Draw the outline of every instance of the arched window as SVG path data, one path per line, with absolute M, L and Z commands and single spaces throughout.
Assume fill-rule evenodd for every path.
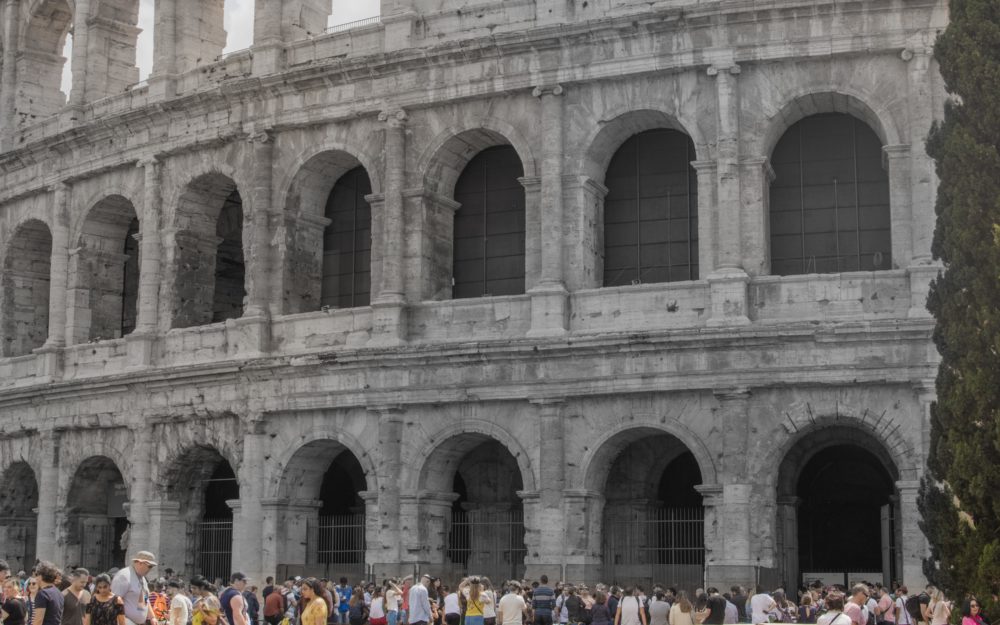
M 695 171 L 690 164 L 695 154 L 693 143 L 687 135 L 671 129 L 656 129 L 634 135 L 617 150 L 608 167 L 605 183 L 609 190 L 605 200 L 604 221 L 604 286 L 610 286 L 698 279 L 697 179 Z
M 321 298 L 321 306 L 348 307 L 367 306 L 370 302 L 371 210 L 366 197 L 372 192 L 370 179 L 364 167 L 359 166 L 344 174 L 337 182 L 330 194 L 326 206 L 325 215 L 331 222 L 324 230 L 323 251 L 323 274 Z
M 523 168 L 519 156 L 513 147 L 505 145 L 485 149 L 470 161 L 457 181 L 454 198 L 462 207 L 455 212 L 454 229 L 454 277 L 453 298 L 524 294 L 525 289 L 525 195 L 523 187 L 518 179 L 523 176 Z
M 882 166 L 881 140 L 866 124 L 847 114 L 831 113 L 807 117 L 789 128 L 775 147 L 771 160 L 776 177 L 770 188 L 771 271 L 776 275 L 884 270 L 892 268 L 888 174 Z

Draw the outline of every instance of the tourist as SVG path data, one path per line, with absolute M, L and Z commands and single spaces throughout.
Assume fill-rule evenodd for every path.
M 328 609 L 326 601 L 323 596 L 324 594 L 324 589 L 320 581 L 315 578 L 308 578 L 302 582 L 302 599 L 306 603 L 301 615 L 301 621 L 302 625 L 326 625 L 328 616 Z
M 4 602 L 6 595 L 4 590 L 6 582 L 9 578 L 11 573 L 9 564 L 6 560 L 0 559 L 0 606 Z
M 584 625 L 584 613 L 583 615 L 584 604 L 583 600 L 580 596 L 578 590 L 573 586 L 568 586 L 566 590 L 567 594 L 563 602 L 567 613 L 567 623 L 570 625 Z
M 606 591 L 602 590 L 597 590 L 595 597 L 595 603 L 591 610 L 591 625 L 611 625 L 612 617 L 608 604 L 608 595 Z
M 679 591 L 676 595 L 675 601 L 671 606 L 668 617 L 669 625 L 694 625 L 694 607 L 688 598 L 687 593 L 683 591 Z
M 27 612 L 26 624 L 30 625 L 33 623 L 33 614 L 35 603 L 39 589 L 39 583 L 37 575 L 33 575 L 29 577 L 25 586 L 24 598 Z
M 532 611 L 534 615 L 534 625 L 553 625 L 553 611 L 555 600 L 554 590 L 548 585 L 549 581 L 547 575 L 541 575 L 539 579 L 539 585 L 533 589 L 531 603 Z
M 417 583 L 413 584 L 409 590 L 407 603 L 408 607 L 408 621 L 409 625 L 430 625 L 433 619 L 428 589 L 431 583 L 431 577 L 425 573 Z
M 34 605 L 32 625 L 61 625 L 64 603 L 63 596 L 56 586 L 61 579 L 61 572 L 52 562 L 42 561 L 35 566 L 35 573 L 38 579 L 38 592 L 35 598 Z
M 463 611 L 464 617 L 464 625 L 484 625 L 484 605 L 487 600 L 483 593 L 483 588 L 481 578 L 477 577 L 472 577 L 464 580 L 459 584 L 459 595 L 460 601 L 464 607 Z
M 500 625 L 523 625 L 525 613 L 528 609 L 527 604 L 521 593 L 521 586 L 516 582 L 511 582 L 508 586 L 508 591 L 500 600 L 497 606 L 497 619 Z
M 981 612 L 981 606 L 976 598 L 972 597 L 963 604 L 961 625 L 988 625 Z
M 817 606 L 813 600 L 812 594 L 808 591 L 802 594 L 801 603 L 798 609 L 797 619 L 797 623 L 810 624 L 816 623 L 818 612 Z
M 388 625 L 397 625 L 399 616 L 400 602 L 402 591 L 394 580 L 388 578 L 385 582 L 384 606 L 386 613 Z
M 747 622 L 747 618 L 746 605 L 749 599 L 744 588 L 739 585 L 735 585 L 730 588 L 730 594 L 726 598 L 737 607 L 737 623 L 743 623 Z
M 895 616 L 894 601 L 888 589 L 879 585 L 878 590 L 878 600 L 876 608 L 876 625 L 895 625 Z
M 201 576 L 197 576 L 191 580 L 192 590 L 196 598 L 192 605 L 192 625 L 217 625 L 219 621 L 224 619 L 222 606 L 220 600 L 215 594 L 215 588 L 208 580 Z
M 935 588 L 931 597 L 931 602 L 929 606 L 930 621 L 930 625 L 946 625 L 949 623 L 952 610 L 952 606 L 951 602 L 946 600 L 943 592 L 939 589 Z
M 827 610 L 823 615 L 818 618 L 817 625 L 850 625 L 851 621 L 850 617 L 843 612 L 845 605 L 843 594 L 835 593 L 830 593 L 826 598 L 825 603 Z
M 257 586 L 250 585 L 247 589 L 243 591 L 243 598 L 246 603 L 249 622 L 253 625 L 259 625 L 260 609 L 260 603 L 257 597 Z
M 649 621 L 650 625 L 669 625 L 669 615 L 671 608 L 671 604 L 666 601 L 665 593 L 661 590 L 654 590 L 653 600 L 650 602 L 648 610 Z
M 751 623 L 756 624 L 765 623 L 769 622 L 769 614 L 776 609 L 777 605 L 772 596 L 764 591 L 759 587 L 755 587 L 755 593 L 750 597 L 749 604 L 751 615 Z
M 93 596 L 86 605 L 85 610 L 84 625 L 126 625 L 126 619 L 124 609 L 124 601 L 113 593 L 111 589 L 111 578 L 105 574 L 101 574 L 95 579 Z
M 123 599 L 125 615 L 128 620 L 135 625 L 145 625 L 149 615 L 149 589 L 146 577 L 157 564 L 154 555 L 147 551 L 140 551 L 133 557 L 131 565 L 122 569 L 116 573 L 112 581 L 111 587 L 112 593 Z
M 0 585 L 0 596 L 2 596 L 2 600 L 0 600 L 0 619 L 4 625 L 25 625 L 25 621 L 27 614 L 27 608 L 25 600 L 21 597 L 20 587 L 16 579 L 7 577 Z
M 443 604 L 444 618 L 445 625 L 459 625 L 461 621 L 461 606 L 457 590 L 453 590 L 445 595 Z
M 718 592 L 716 588 L 709 588 L 706 593 L 706 615 L 701 621 L 708 625 L 723 625 L 726 621 L 726 601 Z
M 894 610 L 895 616 L 895 623 L 898 625 L 916 625 L 912 615 L 907 607 L 907 602 L 911 601 L 908 595 L 908 589 L 904 584 L 897 588 Z
M 271 576 L 267 576 L 265 579 L 265 586 L 262 591 L 262 597 L 266 603 L 267 598 L 270 594 L 276 590 L 274 586 L 274 578 Z
M 337 622 L 342 625 L 346 625 L 349 620 L 350 601 L 353 595 L 353 590 L 346 577 L 340 577 L 339 584 L 335 588 L 338 600 L 337 615 Z
M 91 598 L 89 593 L 86 589 L 89 579 L 89 572 L 85 569 L 75 569 L 66 576 L 69 585 L 63 590 L 64 605 L 62 619 L 62 625 L 83 625 L 85 608 L 89 603 Z
M 287 608 L 285 596 L 288 591 L 284 587 L 273 590 L 265 595 L 264 610 L 264 620 L 269 625 L 279 625 L 284 617 L 284 613 Z
M 230 586 L 223 590 L 219 598 L 226 620 L 229 625 L 250 625 L 246 602 L 243 596 L 243 592 L 246 588 L 248 584 L 247 578 L 243 573 L 235 572 L 230 579 Z M 316 625 L 326 625 L 324 622 Z
M 484 576 L 482 579 L 484 600 L 483 601 L 483 611 L 484 625 L 496 625 L 496 606 L 498 599 L 495 591 L 489 578 Z
M 615 615 L 614 621 L 614 625 L 647 625 L 646 614 L 639 596 L 641 589 L 628 587 L 624 590 L 622 598 L 619 602 Z
M 353 587 L 348 603 L 348 609 L 347 616 L 349 625 L 363 625 L 368 616 L 369 612 L 365 599 L 365 593 L 361 585 Z
M 169 608 L 168 625 L 187 625 L 190 621 L 192 614 L 193 607 L 190 599 L 183 591 L 182 585 L 179 580 L 173 579 L 166 584 L 166 592 L 170 600 Z
M 857 584 L 852 587 L 850 599 L 845 604 L 843 611 L 851 620 L 853 625 L 867 625 L 867 618 L 864 613 L 864 607 L 868 600 L 868 588 L 863 584 Z
M 376 586 L 372 592 L 372 598 L 368 615 L 369 625 L 387 625 L 387 614 L 385 610 L 384 596 L 381 588 Z
M 919 607 L 919 617 L 913 619 L 921 625 L 926 625 L 930 622 L 931 616 L 930 610 L 931 596 L 936 590 L 934 586 L 930 584 L 928 584 L 923 592 L 918 595 L 917 600 Z

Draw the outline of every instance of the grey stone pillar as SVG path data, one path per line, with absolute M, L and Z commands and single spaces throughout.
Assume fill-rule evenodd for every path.
M 899 547 L 902 554 L 902 578 L 906 584 L 916 587 L 921 588 L 926 584 L 922 566 L 923 560 L 926 556 L 927 548 L 926 540 L 918 525 L 920 514 L 917 503 L 919 480 L 895 482 L 899 497 L 900 524 L 902 529 Z
M 148 548 L 156 555 L 161 568 L 172 568 L 179 571 L 184 571 L 187 565 L 186 560 L 188 533 L 185 519 L 181 516 L 180 503 L 157 498 L 147 500 L 146 505 L 149 516 Z
M 152 70 L 149 80 L 149 94 L 151 99 L 158 100 L 172 98 L 175 94 L 175 82 L 177 50 L 176 46 L 177 32 L 177 0 L 157 0 L 155 4 L 154 27 L 154 61 Z
M 795 496 L 782 496 L 777 499 L 777 521 L 776 536 L 778 565 L 783 574 L 782 583 L 785 588 L 798 588 L 800 574 L 799 565 L 798 530 L 797 517 L 801 499 Z
M 383 570 L 393 570 L 401 563 L 400 544 L 400 523 L 401 491 L 400 486 L 403 420 L 403 410 L 398 406 L 380 406 L 368 408 L 377 414 L 379 419 L 378 438 L 381 444 L 377 467 L 377 478 L 379 486 L 378 505 L 379 542 L 381 547 L 379 551 L 369 552 L 371 564 Z
M 72 84 L 69 102 L 69 107 L 79 112 L 86 102 L 89 45 L 90 35 L 91 0 L 76 0 L 73 24 L 72 71 Z
M 0 136 L 0 143 L 5 150 L 10 148 L 13 134 L 16 124 L 14 116 L 16 89 L 16 79 L 17 51 L 19 47 L 19 21 L 20 4 L 19 0 L 4 0 L 2 17 L 3 23 L 3 55 L 2 74 L 0 74 L 0 125 L 2 129 Z
M 147 503 L 152 485 L 151 480 L 151 465 L 153 461 L 155 452 L 153 444 L 154 430 L 152 425 L 144 424 L 132 431 L 134 443 L 132 458 L 132 470 L 129 509 L 129 553 L 134 553 L 139 550 L 150 550 L 150 517 Z
M 233 551 L 233 569 L 246 573 L 251 579 L 261 580 L 264 576 L 261 548 L 263 541 L 263 505 L 264 465 L 268 447 L 268 437 L 260 420 L 252 420 L 247 425 L 247 432 L 243 440 L 243 456 L 239 471 L 240 499 L 236 502 L 230 502 L 234 512 Z
M 587 490 L 565 490 L 564 495 L 564 504 L 566 529 L 563 561 L 565 565 L 565 579 L 593 580 L 602 578 L 601 570 L 603 551 L 602 536 L 605 498 L 601 493 Z
M 67 184 L 61 182 L 56 184 L 51 212 L 52 243 L 50 269 L 48 336 L 45 344 L 34 352 L 38 357 L 38 373 L 41 378 L 52 380 L 60 378 L 62 374 L 62 353 L 69 330 L 67 326 L 67 290 L 69 267 L 69 224 L 68 207 L 71 190 Z
M 61 507 L 59 487 L 59 470 L 60 442 L 58 433 L 53 431 L 42 433 L 42 461 L 39 481 L 36 546 L 36 559 L 60 562 L 56 537 L 57 523 L 57 510 Z
M 770 268 L 769 207 L 769 198 L 770 186 L 776 175 L 767 156 L 743 159 L 740 163 L 741 173 L 741 213 L 744 219 L 742 230 L 743 268 L 751 276 L 766 274 Z
M 884 145 L 883 150 L 888 168 L 887 170 L 889 189 L 893 264 L 902 267 L 910 266 L 913 256 L 913 239 L 912 188 L 910 182 L 911 177 L 910 144 Z
M 932 262 L 931 246 L 936 219 L 935 208 L 938 183 L 934 162 L 925 149 L 926 140 L 934 121 L 934 104 L 936 72 L 932 70 L 933 50 L 926 48 L 903 50 L 902 57 L 908 64 L 908 84 L 909 90 L 907 101 L 910 109 L 909 128 L 909 142 L 911 147 L 912 231 L 913 264 L 928 264 Z
M 711 290 L 711 316 L 707 324 L 715 326 L 745 325 L 749 323 L 747 297 L 748 276 L 744 268 L 742 227 L 743 221 L 739 149 L 740 135 L 739 115 L 740 109 L 738 78 L 740 67 L 734 63 L 727 66 L 711 66 L 707 73 L 716 78 L 718 115 L 717 158 L 717 188 L 715 254 L 715 270 L 707 276 Z
M 566 257 L 565 276 L 566 288 L 571 291 L 582 289 L 598 288 L 603 286 L 603 259 L 604 255 L 602 230 L 604 219 L 604 201 L 609 189 L 606 186 L 586 176 L 568 176 L 564 177 L 563 189 L 565 206 L 579 206 L 580 210 L 567 211 L 564 216 L 567 229 L 564 240 L 563 250 Z
M 718 181 L 718 163 L 714 160 L 692 161 L 691 166 L 695 169 L 697 176 L 698 206 L 698 245 L 699 279 L 704 279 L 715 271 L 718 242 L 717 209 Z
M 564 419 L 565 401 L 561 399 L 541 399 L 532 401 L 538 414 L 540 448 L 539 453 L 539 504 L 534 513 L 534 526 L 537 530 L 537 543 L 528 554 L 529 576 L 534 577 L 543 573 L 553 576 L 560 575 L 563 560 L 566 523 L 563 505 L 563 492 L 565 488 L 565 464 Z
M 531 328 L 527 335 L 537 337 L 561 336 L 566 334 L 568 325 L 568 294 L 565 287 L 564 265 L 563 202 L 563 88 L 559 85 L 534 88 L 533 95 L 541 99 L 541 150 L 540 255 L 541 265 L 538 283 L 531 289 Z
M 137 322 L 135 331 L 127 337 L 129 365 L 133 367 L 145 367 L 152 364 L 153 344 L 158 331 L 159 296 L 162 277 L 161 254 L 162 246 L 160 229 L 162 208 L 161 186 L 162 176 L 162 164 L 156 157 L 150 157 L 139 161 L 139 166 L 143 169 L 144 179 L 143 202 L 140 224 L 140 277 L 137 310 Z
M 370 346 L 398 346 L 406 343 L 405 287 L 404 280 L 405 226 L 403 206 L 406 149 L 405 128 L 407 116 L 404 110 L 382 111 L 378 118 L 385 124 L 385 171 L 384 216 L 381 222 L 383 247 L 378 253 L 381 260 L 381 283 L 378 287 L 377 295 L 372 303 L 373 313 L 373 326 Z

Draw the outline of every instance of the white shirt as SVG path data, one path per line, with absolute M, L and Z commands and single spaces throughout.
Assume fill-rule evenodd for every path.
M 486 597 L 483 603 L 483 618 L 496 618 L 496 600 L 494 591 L 490 590 L 484 590 L 482 594 Z
M 627 596 L 622 598 L 618 606 L 621 611 L 621 616 L 620 621 L 621 625 L 637 625 L 641 622 L 639 612 L 641 605 L 641 601 L 636 597 Z
M 898 625 L 912 625 L 912 617 L 906 609 L 905 604 L 908 597 L 904 595 L 900 595 L 896 600 L 895 607 L 899 609 L 900 613 L 897 620 Z
M 385 596 L 385 600 L 384 604 L 386 612 L 398 611 L 399 607 L 400 597 L 398 593 L 394 590 L 387 590 Z
M 386 616 L 384 609 L 384 597 L 378 597 L 373 599 L 370 608 L 369 619 L 380 619 Z
M 430 607 L 429 594 L 427 589 L 423 584 L 418 582 L 411 587 L 409 591 L 408 603 L 409 609 L 408 622 L 411 624 L 419 622 L 424 622 L 429 623 L 433 621 Z
M 849 616 L 841 612 L 828 612 L 820 616 L 817 621 L 817 625 L 851 625 L 851 620 Z
M 171 600 L 170 605 L 170 610 L 171 614 L 175 609 L 180 609 L 182 613 L 180 621 L 181 625 L 186 625 L 191 621 L 192 603 L 190 599 L 185 595 L 179 591 Z
M 727 625 L 730 624 L 736 625 L 735 624 L 739 623 L 739 614 L 737 606 L 730 601 L 726 599 L 725 617 L 724 621 Z
M 122 598 L 124 606 L 124 612 L 126 619 L 138 625 L 144 625 L 147 620 L 149 595 L 147 580 L 136 572 L 133 567 L 129 566 L 120 570 L 112 580 L 111 589 L 114 594 Z
M 461 614 L 460 604 L 458 594 L 453 592 L 445 596 L 444 601 L 444 610 L 445 614 Z
M 768 612 L 775 603 L 772 597 L 764 592 L 751 597 L 750 601 L 751 615 L 751 623 L 756 624 L 765 623 L 769 623 Z
M 522 625 L 523 610 L 527 607 L 524 599 L 518 594 L 514 593 L 510 593 L 501 598 L 498 606 L 503 618 L 500 625 Z

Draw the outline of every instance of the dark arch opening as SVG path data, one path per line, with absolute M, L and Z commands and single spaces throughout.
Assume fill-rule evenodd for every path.
M 23 570 L 28 571 L 34 565 L 37 534 L 38 486 L 33 469 L 25 462 L 16 462 L 6 469 L 0 477 L 6 486 L 0 492 L 0 559 L 6 560 L 14 573 Z
M 238 191 L 233 190 L 224 203 L 217 219 L 216 234 L 221 240 L 218 245 L 216 255 L 212 322 L 219 322 L 240 317 L 243 313 L 246 294 L 245 285 L 245 262 L 243 248 L 243 205 Z
M 612 583 L 666 584 L 692 591 L 702 584 L 705 563 L 704 512 L 702 497 L 696 488 L 702 483 L 702 475 L 695 456 L 677 438 L 665 433 L 652 433 L 623 445 L 610 467 L 604 489 L 603 542 L 604 577 Z
M 48 227 L 40 221 L 31 220 L 19 226 L 10 240 L 4 261 L 4 269 L 2 277 L 3 295 L 2 315 L 3 343 L 3 356 L 10 357 L 26 355 L 45 344 L 48 334 L 49 303 L 51 270 L 52 238 Z
M 76 564 L 92 571 L 106 571 L 124 561 L 127 547 L 123 540 L 129 525 L 125 509 L 128 498 L 126 484 L 117 466 L 110 458 L 99 456 L 88 458 L 78 467 L 73 477 L 68 493 L 66 514 L 67 558 L 70 564 Z
M 465 167 L 455 186 L 454 200 L 462 205 L 454 214 L 453 297 L 457 299 L 521 294 L 525 293 L 525 252 L 526 240 L 525 190 L 518 179 L 524 176 L 523 166 L 516 150 L 511 145 L 501 145 L 483 149 Z
M 617 150 L 608 167 L 605 179 L 608 193 L 605 199 L 604 220 L 604 286 L 610 286 L 690 280 L 698 279 L 698 251 L 697 174 L 691 163 L 695 158 L 695 148 L 690 136 L 673 129 L 655 129 L 633 135 Z
M 327 200 L 325 215 L 331 222 L 324 230 L 323 243 L 323 269 L 321 303 L 324 307 L 346 308 L 370 305 L 371 291 L 371 208 L 365 196 L 372 194 L 372 186 L 367 171 L 359 165 L 342 176 L 334 186 Z
M 790 127 L 778 142 L 770 158 L 775 176 L 770 191 L 771 272 L 776 275 L 886 270 L 892 268 L 891 221 L 888 174 L 882 165 L 882 141 L 867 124 L 846 113 L 825 113 L 806 117 Z

